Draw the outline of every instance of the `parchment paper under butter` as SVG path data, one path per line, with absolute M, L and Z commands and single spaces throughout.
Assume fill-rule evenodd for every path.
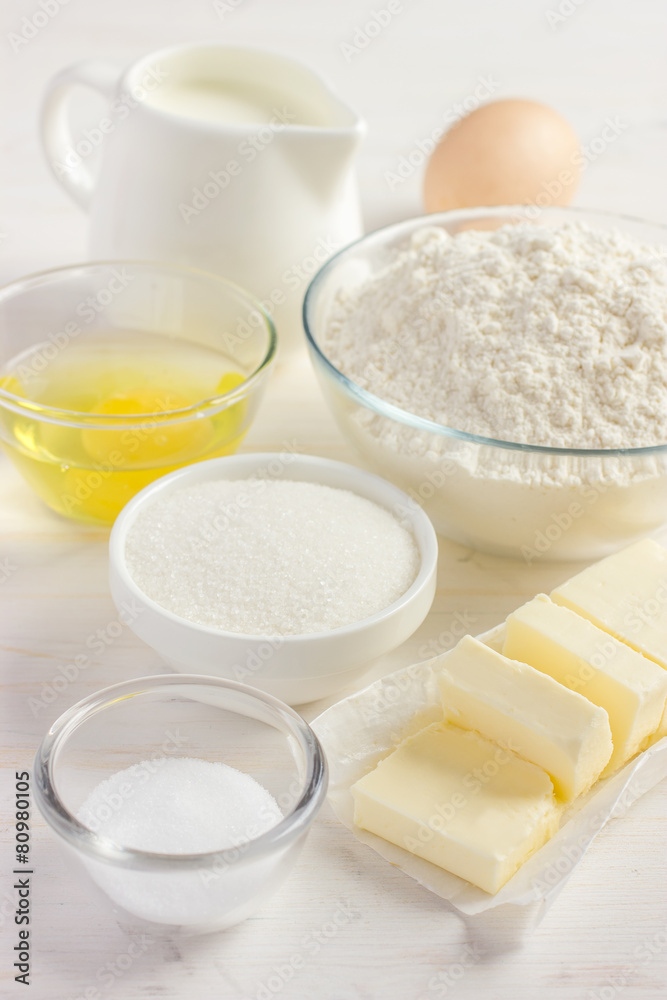
M 581 860 L 593 839 L 610 819 L 624 813 L 631 804 L 667 775 L 667 737 L 645 750 L 614 775 L 598 783 L 564 813 L 559 831 L 519 869 L 500 891 L 493 896 L 405 850 L 355 826 L 351 786 L 394 748 L 399 741 L 443 717 L 437 680 L 437 661 L 427 660 L 395 672 L 332 706 L 311 723 L 325 750 L 330 769 L 329 800 L 338 818 L 361 842 L 453 906 L 460 914 L 480 920 L 502 906 L 522 907 L 521 922 L 525 929 L 538 924 Z M 502 645 L 504 625 L 478 637 L 496 649 Z

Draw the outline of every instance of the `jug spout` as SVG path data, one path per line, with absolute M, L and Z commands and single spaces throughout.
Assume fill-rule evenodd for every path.
M 339 193 L 349 182 L 357 150 L 365 132 L 365 123 L 357 117 L 348 127 L 292 127 L 286 136 L 283 150 L 304 187 L 319 203 L 335 200 Z

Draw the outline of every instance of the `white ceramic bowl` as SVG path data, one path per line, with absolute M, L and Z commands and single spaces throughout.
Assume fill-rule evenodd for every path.
M 128 503 L 116 521 L 110 537 L 110 586 L 113 599 L 119 610 L 129 602 L 136 610 L 129 627 L 161 656 L 164 661 L 178 671 L 212 675 L 251 684 L 294 706 L 333 694 L 358 679 L 376 659 L 400 645 L 419 627 L 428 613 L 435 595 L 437 563 L 437 537 L 427 515 L 401 490 L 372 473 L 335 461 L 306 455 L 261 453 L 225 457 L 202 462 L 176 471 L 152 483 Z M 170 612 L 149 598 L 134 582 L 125 563 L 126 536 L 139 511 L 170 492 L 197 483 L 221 479 L 243 479 L 251 476 L 313 482 L 349 490 L 394 512 L 412 530 L 421 555 L 421 565 L 415 581 L 399 599 L 379 613 L 354 624 L 326 632 L 291 636 L 260 636 L 231 633 L 193 623 Z

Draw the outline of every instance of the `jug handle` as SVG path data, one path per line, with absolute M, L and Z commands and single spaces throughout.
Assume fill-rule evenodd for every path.
M 85 61 L 67 68 L 54 76 L 49 83 L 43 100 L 41 112 L 41 138 L 47 161 L 56 179 L 74 200 L 85 210 L 89 207 L 95 185 L 95 178 L 84 158 L 76 152 L 69 114 L 69 103 L 74 88 L 82 86 L 96 91 L 110 101 L 115 94 L 121 72 L 118 67 L 95 61 Z

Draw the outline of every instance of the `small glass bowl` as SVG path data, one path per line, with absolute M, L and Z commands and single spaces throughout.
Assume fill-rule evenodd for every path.
M 235 453 L 254 418 L 276 353 L 276 335 L 272 320 L 257 301 L 241 289 L 218 276 L 183 267 L 159 263 L 108 261 L 65 267 L 29 276 L 0 289 L 0 443 L 35 492 L 56 512 L 88 523 L 111 524 L 124 505 L 143 487 L 171 470 L 203 459 Z M 104 352 L 103 360 L 132 373 L 134 361 L 131 351 L 142 334 L 152 338 L 144 352 L 154 351 L 155 368 L 159 372 L 167 348 L 180 352 L 171 367 L 184 377 L 184 391 L 153 392 L 139 413 L 123 412 L 143 391 L 141 369 L 134 373 L 126 404 L 113 406 L 117 388 L 108 390 L 111 412 L 101 412 L 93 381 L 87 380 L 81 350 Z M 72 410 L 45 403 L 55 378 L 67 378 L 67 399 L 73 398 Z M 186 404 L 214 364 L 223 375 L 209 396 Z M 74 361 L 82 374 L 71 374 Z M 69 363 L 70 375 L 62 374 Z
M 373 470 L 395 483 L 425 510 L 440 533 L 466 546 L 532 563 L 536 560 L 596 560 L 663 526 L 667 520 L 667 443 L 653 447 L 601 450 L 549 447 L 487 438 L 430 421 L 387 402 L 343 374 L 328 357 L 320 342 L 338 291 L 360 284 L 392 261 L 396 252 L 409 246 L 412 235 L 423 227 L 440 227 L 452 235 L 468 229 L 493 230 L 504 224 L 532 223 L 553 228 L 568 222 L 585 223 L 595 229 L 618 230 L 647 244 L 663 247 L 667 242 L 666 226 L 601 211 L 527 206 L 504 206 L 457 210 L 417 218 L 373 232 L 332 257 L 315 276 L 305 295 L 303 317 L 311 359 L 327 402 L 344 436 Z
M 67 852 L 110 901 L 121 926 L 158 935 L 211 933 L 241 922 L 257 910 L 288 876 L 327 793 L 327 764 L 320 745 L 310 727 L 292 709 L 272 697 L 236 682 L 194 675 L 169 675 L 137 679 L 109 687 L 75 704 L 53 724 L 37 752 L 34 769 L 37 805 Z M 191 757 L 227 764 L 252 776 L 272 794 L 285 816 L 274 828 L 237 846 L 206 854 L 162 854 L 129 848 L 99 835 L 76 818 L 77 812 L 94 787 L 114 773 L 140 763 L 150 772 L 152 760 L 174 757 Z M 109 796 L 109 810 L 120 808 Z

